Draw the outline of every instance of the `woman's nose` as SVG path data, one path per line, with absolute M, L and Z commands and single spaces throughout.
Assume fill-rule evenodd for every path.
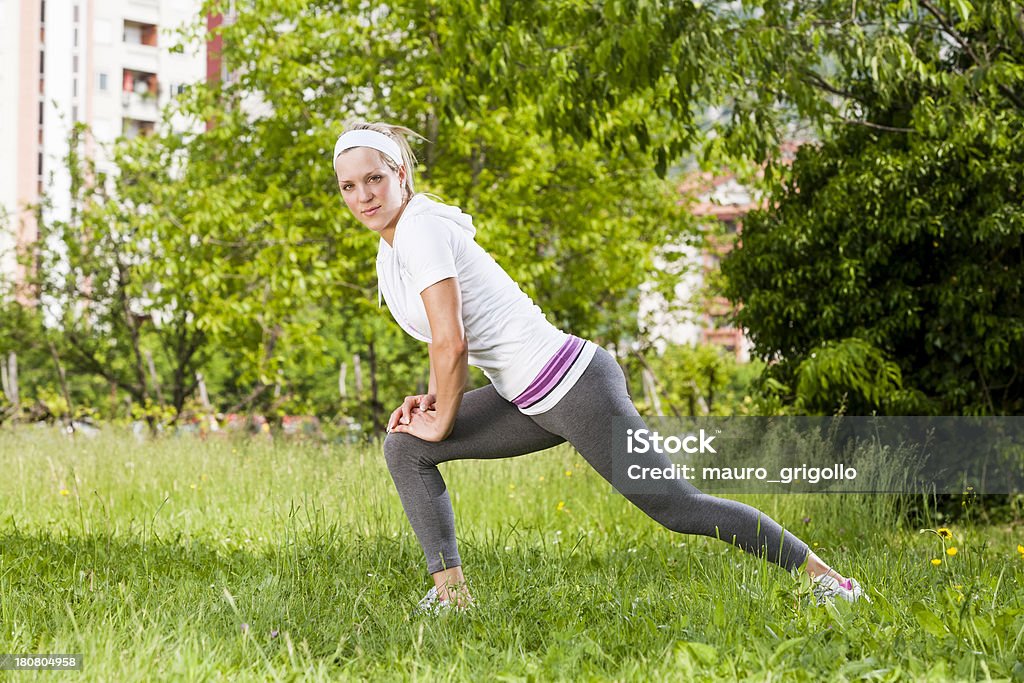
M 370 187 L 366 185 L 363 185 L 360 191 L 360 200 L 363 202 L 370 202 L 373 198 L 373 193 Z

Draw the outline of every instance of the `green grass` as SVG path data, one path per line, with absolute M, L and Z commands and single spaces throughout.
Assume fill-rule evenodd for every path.
M 169 438 L 143 444 L 124 434 L 72 439 L 45 428 L 0 429 L 0 653 L 83 653 L 83 671 L 34 675 L 102 681 L 411 679 L 416 680 L 740 679 L 833 680 L 938 680 L 1024 677 L 1024 560 L 1016 549 L 1024 537 L 1010 528 L 953 527 L 956 556 L 944 555 L 942 539 L 898 522 L 889 497 L 838 495 L 743 496 L 813 545 L 826 562 L 862 580 L 874 603 L 814 608 L 791 575 L 716 540 L 669 533 L 635 510 L 567 447 L 502 462 L 458 462 L 443 467 L 453 496 L 465 569 L 478 605 L 467 613 L 428 617 L 412 614 L 430 581 L 378 448 Z M 33 674 L 4 673 L 17 680 Z

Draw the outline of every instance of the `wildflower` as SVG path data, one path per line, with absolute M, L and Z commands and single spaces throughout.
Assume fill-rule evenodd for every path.
M 567 477 L 571 477 L 572 475 L 572 470 L 566 470 L 565 472 L 565 476 Z
M 948 528 L 939 528 L 936 532 L 941 538 L 945 538 L 947 539 L 953 537 L 951 532 Z
M 62 496 L 69 496 L 70 494 L 69 490 L 65 488 L 62 488 L 59 493 Z
M 808 516 L 804 516 L 806 517 L 803 517 L 802 522 L 805 524 L 809 524 L 811 520 L 812 519 Z
M 537 479 L 541 482 L 543 482 L 545 478 L 543 477 L 545 476 L 539 476 L 539 479 Z
M 240 629 L 243 634 L 247 634 L 249 630 L 249 624 L 244 622 L 240 625 Z
M 1024 557 L 1024 545 L 1018 544 L 1017 549 L 1018 553 L 1020 553 L 1023 559 Z
M 272 629 L 270 633 L 270 637 L 273 639 L 278 637 L 279 633 L 280 632 L 276 629 Z
M 197 485 L 195 483 L 193 483 L 189 485 L 192 490 L 196 490 L 197 489 Z
M 559 501 L 556 507 L 557 512 L 558 511 L 562 511 L 565 509 L 565 505 L 564 501 Z
M 931 564 L 935 566 L 937 566 L 941 565 L 941 560 L 936 558 L 935 558 L 931 560 Z
M 956 547 L 954 546 L 955 547 L 951 547 L 946 550 L 947 555 L 952 556 L 956 555 L 958 551 Z

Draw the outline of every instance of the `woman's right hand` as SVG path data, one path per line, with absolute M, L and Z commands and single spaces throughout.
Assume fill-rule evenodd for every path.
M 425 412 L 429 410 L 433 410 L 436 402 L 436 396 L 433 394 L 422 394 L 424 395 L 407 396 L 404 400 L 401 406 L 393 411 L 387 423 L 387 432 L 389 433 L 399 424 L 409 424 L 413 413 L 416 412 Z

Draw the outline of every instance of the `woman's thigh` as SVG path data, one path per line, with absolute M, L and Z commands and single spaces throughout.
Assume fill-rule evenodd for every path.
M 572 389 L 549 411 L 532 417 L 541 427 L 566 439 L 579 451 L 592 467 L 623 493 L 677 493 L 699 494 L 699 490 L 683 480 L 666 480 L 639 482 L 631 482 L 624 476 L 629 465 L 657 468 L 671 467 L 671 461 L 663 454 L 652 451 L 645 454 L 627 454 L 620 451 L 624 441 L 621 437 L 629 427 L 635 430 L 646 428 L 646 424 L 635 408 L 629 395 L 623 373 L 612 355 L 600 347 L 587 369 Z

